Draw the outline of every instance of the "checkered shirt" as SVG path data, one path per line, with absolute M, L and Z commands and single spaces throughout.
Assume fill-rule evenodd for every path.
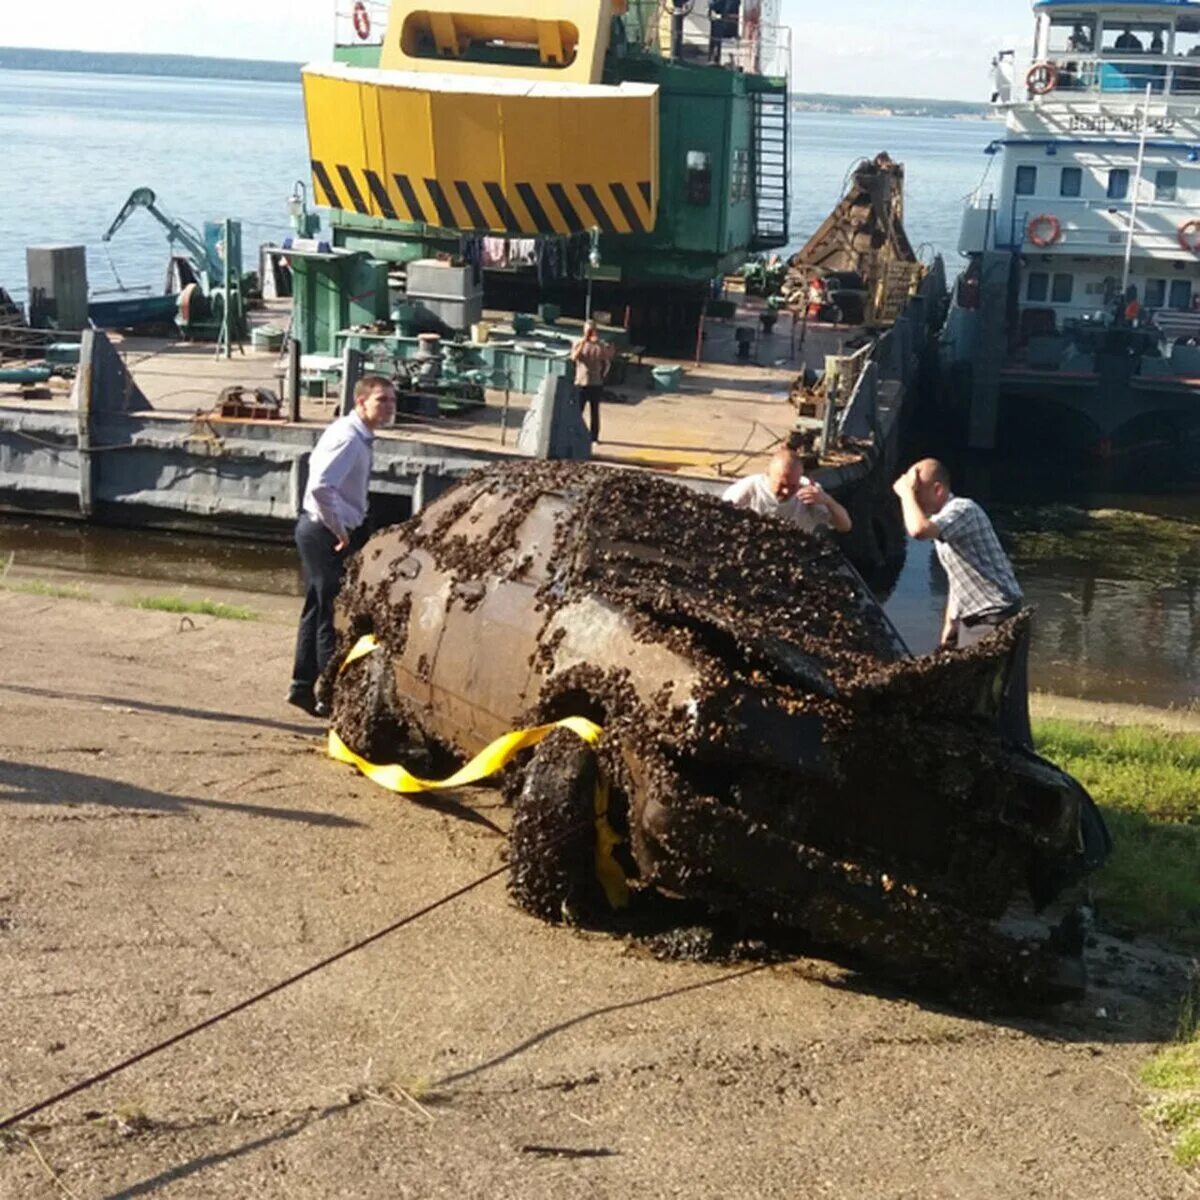
M 1001 546 L 990 520 L 979 505 L 971 500 L 952 496 L 939 512 L 930 519 L 937 529 L 936 552 L 949 580 L 948 613 L 951 618 L 962 619 L 1000 611 L 1020 602 L 1023 596 L 1010 563 Z

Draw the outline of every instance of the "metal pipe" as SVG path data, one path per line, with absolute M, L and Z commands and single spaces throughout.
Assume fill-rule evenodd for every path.
M 294 336 L 288 339 L 287 358 L 287 381 L 286 392 L 288 403 L 288 419 L 293 422 L 299 421 L 301 417 L 301 364 L 300 343 Z
M 20 367 L 0 368 L 0 383 L 8 383 L 25 384 L 42 383 L 48 381 L 52 375 L 52 369 L 47 366 L 32 366 L 30 367 Z
M 1152 86 L 1147 83 L 1142 119 L 1138 153 L 1130 214 L 1125 247 L 1122 281 L 1122 306 L 1129 284 L 1133 245 L 1133 239 L 1138 210 L 1141 183 L 1143 174 Z

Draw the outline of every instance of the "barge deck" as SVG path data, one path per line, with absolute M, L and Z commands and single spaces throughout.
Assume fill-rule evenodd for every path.
M 227 387 L 283 393 L 284 358 L 252 347 L 223 359 L 207 344 L 94 333 L 84 338 L 83 361 L 74 379 L 0 384 L 0 510 L 78 517 L 126 526 L 287 538 L 302 497 L 309 453 L 339 405 L 338 396 L 302 395 L 296 420 L 220 416 L 218 398 Z M 753 300 L 731 319 L 707 322 L 700 365 L 686 364 L 675 390 L 656 390 L 650 369 L 671 362 L 628 352 L 625 375 L 603 406 L 601 439 L 592 458 L 615 466 L 658 471 L 709 491 L 762 467 L 771 451 L 797 433 L 819 436 L 823 420 L 799 415 L 792 396 L 799 378 L 838 364 L 855 368 L 861 434 L 850 442 L 837 436 L 847 405 L 836 403 L 818 473 L 827 487 L 853 491 L 883 459 L 890 468 L 904 395 L 915 379 L 916 360 L 936 324 L 934 300 L 918 295 L 895 327 L 876 338 L 860 328 L 803 323 L 785 312 L 771 334 L 760 333 Z M 382 521 L 403 519 L 468 471 L 487 462 L 520 455 L 516 436 L 534 397 L 488 389 L 484 405 L 452 417 L 402 417 L 377 439 L 372 489 L 372 509 Z M 755 328 L 752 360 L 737 357 L 737 330 Z M 275 302 L 256 317 L 261 324 L 286 322 L 285 302 Z

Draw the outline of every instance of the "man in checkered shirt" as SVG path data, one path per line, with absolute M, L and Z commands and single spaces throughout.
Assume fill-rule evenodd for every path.
M 948 470 L 936 458 L 920 460 L 894 483 L 894 490 L 901 502 L 906 529 L 913 538 L 935 541 L 935 550 L 948 578 L 948 594 L 940 641 L 943 648 L 963 648 L 975 645 L 1022 609 L 1023 594 L 990 520 L 977 502 L 952 495 Z M 1029 722 L 1027 670 L 1028 636 L 1018 642 L 1002 705 L 1001 732 L 1019 744 L 1032 746 Z

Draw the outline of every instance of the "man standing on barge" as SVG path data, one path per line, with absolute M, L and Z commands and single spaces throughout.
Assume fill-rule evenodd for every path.
M 311 454 L 309 478 L 295 532 L 306 586 L 305 599 L 298 630 L 291 686 L 286 700 L 314 716 L 328 716 L 328 707 L 315 697 L 315 684 L 335 651 L 333 605 L 341 585 L 345 560 L 361 542 L 359 532 L 364 530 L 375 431 L 394 420 L 396 399 L 393 383 L 380 375 L 367 375 L 356 384 L 354 411 L 330 423 Z
M 948 471 L 940 461 L 930 458 L 919 461 L 895 482 L 893 489 L 900 500 L 907 532 L 915 539 L 932 541 L 949 583 L 940 641 L 942 648 L 965 648 L 973 646 L 1022 609 L 1024 596 L 989 518 L 975 501 L 953 495 Z M 1001 730 L 1013 743 L 1032 747 L 1028 707 L 1028 634 L 1024 635 L 1016 648 L 1001 708 Z

